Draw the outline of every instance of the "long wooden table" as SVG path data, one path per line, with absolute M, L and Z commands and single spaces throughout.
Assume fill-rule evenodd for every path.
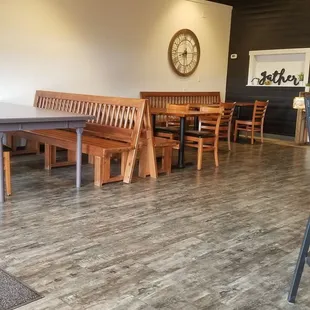
M 0 203 L 4 202 L 4 187 L 3 154 L 3 138 L 5 132 L 9 132 L 23 130 L 50 129 L 76 129 L 77 137 L 76 162 L 76 186 L 78 189 L 81 185 L 81 180 L 82 142 L 82 134 L 87 120 L 93 119 L 92 116 L 56 111 L 40 109 L 31 106 L 17 105 L 6 103 L 0 103 Z
M 180 143 L 178 157 L 178 168 L 182 169 L 183 168 L 185 167 L 184 160 L 185 142 L 185 138 L 186 118 L 189 117 L 193 117 L 196 119 L 195 124 L 199 124 L 198 123 L 197 119 L 201 116 L 207 115 L 209 113 L 200 111 L 195 111 L 191 110 L 186 112 L 182 112 L 169 110 L 165 108 L 152 108 L 151 107 L 150 112 L 152 114 L 152 118 L 153 132 L 155 133 L 156 120 L 156 116 L 159 115 L 163 115 L 179 117 L 180 119 L 180 129 L 179 133 L 180 139 Z M 193 128 L 196 130 L 199 128 Z

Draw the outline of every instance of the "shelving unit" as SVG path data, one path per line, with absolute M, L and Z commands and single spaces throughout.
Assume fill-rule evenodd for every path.
M 247 86 L 264 87 L 305 87 L 305 85 L 308 81 L 309 77 L 310 55 L 310 48 L 304 48 L 300 49 L 284 49 L 270 50 L 250 51 L 249 54 L 250 59 L 249 63 L 248 80 Z M 275 76 L 274 75 L 275 70 L 279 73 L 273 82 L 269 85 L 265 84 L 261 85 L 258 83 L 262 83 L 269 78 L 264 79 L 264 76 L 269 75 Z M 295 77 L 295 81 L 288 81 L 284 82 L 280 75 L 286 80 L 290 75 Z M 300 76 L 301 72 L 304 76 L 303 81 L 300 81 Z M 281 84 L 276 83 L 281 79 Z M 295 85 L 296 81 L 299 81 L 298 85 Z M 267 72 L 266 75 L 262 74 L 263 72 Z M 285 72 L 281 74 L 283 68 Z

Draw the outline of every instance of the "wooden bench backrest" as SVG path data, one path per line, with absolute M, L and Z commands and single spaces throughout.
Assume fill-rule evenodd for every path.
M 146 102 L 144 99 L 135 99 L 78 94 L 45 91 L 37 90 L 35 97 L 34 106 L 39 108 L 69 112 L 87 115 L 95 116 L 95 119 L 88 122 L 85 129 L 91 132 L 99 132 L 101 137 L 129 143 L 133 146 L 137 145 L 143 122 L 143 117 L 145 112 Z
M 147 99 L 149 103 L 152 108 L 166 108 L 167 104 L 213 104 L 220 103 L 221 101 L 220 96 L 220 92 L 140 92 L 140 98 Z

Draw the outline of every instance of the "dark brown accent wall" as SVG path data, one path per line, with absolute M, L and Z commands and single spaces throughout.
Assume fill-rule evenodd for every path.
M 215 1 L 233 6 L 231 35 L 230 44 L 230 54 L 234 53 L 238 54 L 238 58 L 234 60 L 229 59 L 227 84 L 227 91 L 226 100 L 243 101 L 265 100 L 270 99 L 270 104 L 267 111 L 265 127 L 265 132 L 270 133 L 294 136 L 295 128 L 296 111 L 292 109 L 292 100 L 299 92 L 304 90 L 304 88 L 282 87 L 246 87 L 247 82 L 249 59 L 249 50 L 256 50 L 298 48 L 310 48 L 310 21 L 309 17 L 310 7 L 310 0 L 230 0 L 224 1 Z

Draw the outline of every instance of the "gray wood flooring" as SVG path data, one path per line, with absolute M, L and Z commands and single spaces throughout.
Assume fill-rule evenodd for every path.
M 203 170 L 197 173 L 194 166 L 173 172 L 172 176 L 161 176 L 158 181 L 137 179 L 130 185 L 119 183 L 106 185 L 102 188 L 95 188 L 92 183 L 92 167 L 88 165 L 83 166 L 83 188 L 78 192 L 74 189 L 75 172 L 74 167 L 56 169 L 49 173 L 43 170 L 43 156 L 26 156 L 13 158 L 13 195 L 0 210 L 0 266 L 46 297 L 19 310 L 55 309 L 60 310 L 117 310 L 160 309 L 197 310 L 256 309 L 263 310 L 310 309 L 310 268 L 305 269 L 296 305 L 289 305 L 286 301 L 287 293 L 309 211 L 310 193 L 310 148 L 297 148 L 267 143 L 263 145 L 235 145 L 229 154 L 224 143 L 220 155 L 220 168 L 214 169 L 212 154 L 205 154 Z M 187 153 L 187 159 L 195 159 L 195 153 Z

